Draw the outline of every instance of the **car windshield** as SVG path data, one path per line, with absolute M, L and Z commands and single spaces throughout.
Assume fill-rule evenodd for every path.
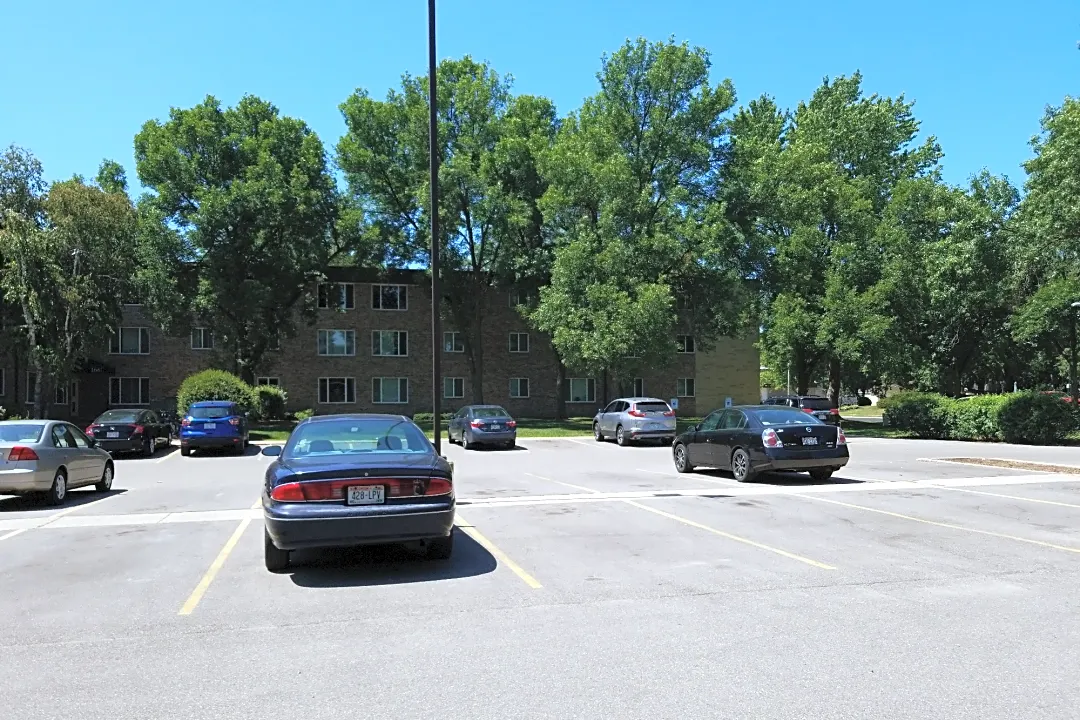
M 343 418 L 302 424 L 293 431 L 283 454 L 286 458 L 380 453 L 412 453 L 419 454 L 432 452 L 432 445 L 416 425 L 402 418 Z
M 43 426 L 39 424 L 0 424 L 0 442 L 5 443 L 36 443 L 40 440 L 43 430 Z
M 112 410 L 104 413 L 97 419 L 96 423 L 133 423 L 137 421 L 141 413 L 138 411 Z
M 803 398 L 799 401 L 802 408 L 814 410 L 827 410 L 831 409 L 832 405 L 830 400 L 826 398 L 821 398 L 812 397 L 808 398 Z
M 787 408 L 756 410 L 756 416 L 763 426 L 768 427 L 790 425 L 819 425 L 824 424 L 818 418 L 799 410 Z
M 500 418 L 509 417 L 509 414 L 502 407 L 482 407 L 473 409 L 473 417 L 484 419 L 493 418 Z
M 218 419 L 228 417 L 234 413 L 232 407 L 191 407 L 188 414 L 195 419 Z
M 638 411 L 649 413 L 661 413 L 668 412 L 669 408 L 667 404 L 663 402 L 639 402 L 635 404 Z

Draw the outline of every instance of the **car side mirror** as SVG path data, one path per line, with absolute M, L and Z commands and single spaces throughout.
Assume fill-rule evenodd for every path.
M 261 454 L 265 456 L 274 457 L 279 457 L 282 452 L 282 446 L 267 446 L 262 449 Z
M 696 424 L 693 429 L 696 432 L 701 430 L 702 425 L 699 423 L 700 424 Z

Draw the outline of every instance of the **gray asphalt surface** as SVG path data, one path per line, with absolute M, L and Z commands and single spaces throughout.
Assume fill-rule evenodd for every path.
M 1013 458 L 1080 466 L 1080 450 L 866 439 L 852 441 L 853 463 L 826 486 L 797 475 L 772 475 L 742 486 L 720 471 L 675 474 L 667 448 L 621 448 L 584 439 L 524 439 L 516 451 L 445 451 L 457 464 L 460 527 L 453 560 L 429 563 L 396 548 L 302 554 L 292 572 L 274 576 L 263 569 L 258 497 L 265 457 L 181 457 L 174 451 L 149 460 L 119 460 L 114 493 L 75 491 L 61 510 L 0 496 L 0 695 L 4 720 L 194 718 L 583 718 L 969 718 L 981 720 L 1078 717 L 1080 693 L 1074 670 L 1080 663 L 1080 475 L 1055 475 L 939 462 L 948 456 Z

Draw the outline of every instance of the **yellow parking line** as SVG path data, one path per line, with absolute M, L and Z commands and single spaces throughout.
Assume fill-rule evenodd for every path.
M 754 547 L 825 570 L 836 570 L 836 567 L 823 563 L 771 546 L 725 532 L 680 516 L 676 515 L 629 500 L 623 501 L 635 507 L 711 533 L 727 539 Z
M 967 488 L 953 487 L 949 486 L 933 485 L 932 487 L 937 488 L 987 496 L 1005 499 L 1015 500 L 1064 507 L 1080 509 L 1080 505 L 1032 498 L 994 493 L 983 491 L 972 490 Z
M 485 549 L 501 563 L 505 565 L 532 589 L 541 589 L 541 585 L 537 580 L 512 560 L 473 526 L 458 515 L 454 523 L 464 532 Z
M 939 527 L 1016 541 L 1072 553 L 1080 554 L 1080 548 L 1060 545 L 1023 537 L 940 522 L 879 509 L 847 503 L 815 496 L 798 494 L 793 496 L 837 505 L 853 509 L 876 513 Z
M 239 541 L 244 532 L 251 523 L 251 519 L 247 518 L 241 521 L 180 610 L 178 614 L 182 616 L 190 615 L 199 603 L 220 570 Z

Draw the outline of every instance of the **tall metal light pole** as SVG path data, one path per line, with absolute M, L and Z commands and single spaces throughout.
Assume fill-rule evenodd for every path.
M 1072 303 L 1070 307 L 1070 348 L 1071 352 L 1070 363 L 1070 391 L 1073 408 L 1076 408 L 1080 402 L 1080 388 L 1077 387 L 1077 334 L 1076 329 L 1077 317 L 1077 312 L 1080 311 L 1080 301 Z
M 431 277 L 432 389 L 433 431 L 435 450 L 441 454 L 441 314 L 440 266 L 439 262 L 440 246 L 438 203 L 438 179 L 439 175 L 436 55 L 436 29 L 435 0 L 428 0 L 429 103 L 429 140 L 431 259 L 430 265 Z

